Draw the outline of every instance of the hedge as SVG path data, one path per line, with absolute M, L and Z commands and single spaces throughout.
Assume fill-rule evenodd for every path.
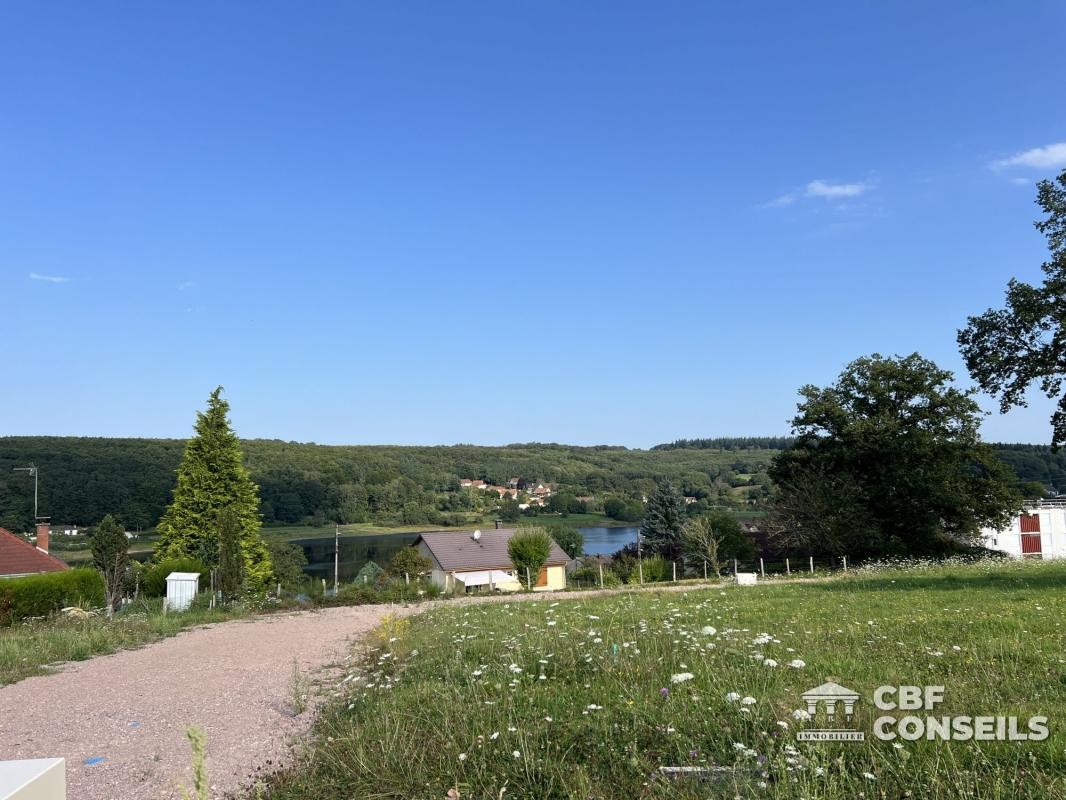
M 54 613 L 65 607 L 78 605 L 98 608 L 104 605 L 104 587 L 102 578 L 96 570 L 89 568 L 80 568 L 66 571 L 47 573 L 12 579 L 0 579 L 0 625 L 9 625 L 29 617 L 41 617 Z
M 203 590 L 209 588 L 210 571 L 201 561 L 187 557 L 165 559 L 156 564 L 150 564 L 145 567 L 141 577 L 140 593 L 148 597 L 161 597 L 166 595 L 166 577 L 173 572 L 200 573 L 199 589 Z

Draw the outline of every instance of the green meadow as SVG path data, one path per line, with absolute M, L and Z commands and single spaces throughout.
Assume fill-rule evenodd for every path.
M 1066 796 L 1066 564 L 992 561 L 975 563 L 861 569 L 826 580 L 739 587 L 729 585 L 674 591 L 650 589 L 577 597 L 448 604 L 416 617 L 392 619 L 351 661 L 298 763 L 257 789 L 274 800 L 344 797 L 405 798 L 955 798 L 1049 798 Z M 1016 716 L 1024 732 L 1030 716 L 1047 716 L 1050 735 L 1043 741 L 953 741 L 873 737 L 874 719 L 883 716 Z M 829 680 L 860 694 L 851 728 L 865 732 L 865 742 L 802 742 L 795 735 L 825 719 L 806 720 L 802 693 Z M 880 711 L 873 706 L 873 692 L 880 686 L 944 686 L 944 700 L 928 711 Z M 682 778 L 663 772 L 664 766 L 689 768 Z

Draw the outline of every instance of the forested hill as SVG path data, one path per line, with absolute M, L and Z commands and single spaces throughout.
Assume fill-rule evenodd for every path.
M 652 492 L 656 478 L 667 476 L 686 494 L 704 499 L 709 503 L 745 506 L 765 494 L 765 471 L 775 452 L 768 450 L 632 450 L 621 447 L 578 447 L 550 444 L 519 444 L 502 447 L 452 446 L 414 447 L 384 446 L 327 446 L 267 440 L 242 441 L 247 467 L 260 487 L 265 521 L 292 523 L 315 517 L 320 521 L 449 524 L 480 498 L 459 488 L 459 478 L 474 478 L 505 486 L 512 477 L 528 482 L 544 481 L 573 496 L 614 494 L 635 499 Z M 0 437 L 0 527 L 28 529 L 32 518 L 32 478 L 12 468 L 35 464 L 40 468 L 40 513 L 59 523 L 94 524 L 106 513 L 115 513 L 129 528 L 154 526 L 167 502 L 185 443 L 180 440 L 47 437 Z
M 455 525 L 464 513 L 479 511 L 480 493 L 460 490 L 459 478 L 475 478 L 505 486 L 510 479 L 551 483 L 561 495 L 594 495 L 600 504 L 608 494 L 632 499 L 651 493 L 656 478 L 667 477 L 685 493 L 709 505 L 748 508 L 761 504 L 770 486 L 765 472 L 774 455 L 791 444 L 787 437 L 738 437 L 684 440 L 642 451 L 618 447 L 579 447 L 550 444 L 519 444 L 502 447 L 452 446 L 416 447 L 382 446 L 329 446 L 249 439 L 242 443 L 248 468 L 261 489 L 263 517 L 268 522 L 297 523 L 303 520 Z M 178 440 L 51 437 L 0 437 L 0 527 L 27 530 L 32 522 L 32 477 L 12 469 L 36 463 L 40 470 L 40 512 L 58 523 L 92 524 L 112 512 L 129 527 L 153 527 L 169 499 L 185 441 Z M 1006 444 L 994 446 L 1024 481 L 1049 485 L 1066 492 L 1066 452 L 1054 453 L 1046 446 Z

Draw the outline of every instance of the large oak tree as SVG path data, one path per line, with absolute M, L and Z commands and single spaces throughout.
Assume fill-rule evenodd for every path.
M 1027 405 L 1025 392 L 1034 385 L 1050 399 L 1059 398 L 1052 419 L 1052 443 L 1055 448 L 1066 442 L 1066 394 L 1062 391 L 1066 368 L 1066 169 L 1054 180 L 1043 180 L 1038 185 L 1038 203 L 1047 216 L 1034 224 L 1048 239 L 1050 259 L 1041 266 L 1046 279 L 1038 287 L 1013 279 L 1008 284 L 1005 308 L 987 310 L 983 314 L 969 318 L 967 326 L 958 332 L 958 343 L 970 374 L 982 389 L 999 398 L 1001 412 L 1005 413 L 1012 407 Z
M 973 540 L 981 527 L 1002 525 L 1019 506 L 1022 498 L 1011 488 L 1013 475 L 978 435 L 982 413 L 971 394 L 954 387 L 952 374 L 917 354 L 891 358 L 875 354 L 849 363 L 836 382 L 828 387 L 805 386 L 792 426 L 797 439 L 794 447 L 776 456 L 769 473 L 778 487 L 775 504 L 777 523 L 785 545 L 794 551 L 860 557 L 883 555 L 939 555 Z

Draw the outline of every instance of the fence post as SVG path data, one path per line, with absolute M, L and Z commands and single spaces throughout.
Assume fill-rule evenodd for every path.
M 409 585 L 410 582 L 409 573 L 405 572 L 405 585 Z M 491 578 L 491 573 L 490 576 Z
M 704 558 L 703 564 L 704 580 L 707 580 L 708 576 L 708 570 L 707 572 L 708 567 L 706 558 L 705 560 Z
M 760 571 L 761 577 L 765 578 L 764 561 L 762 557 L 760 557 L 759 561 L 760 567 Z
M 813 556 L 809 556 L 810 562 L 810 572 L 813 576 L 814 572 L 814 561 Z
M 672 561 L 672 579 L 675 583 L 677 579 L 676 570 L 676 561 Z
M 790 569 L 789 559 L 786 557 L 785 562 L 786 568 L 786 572 L 789 576 L 791 574 Z
M 846 555 L 842 556 L 843 564 L 843 571 L 847 572 L 848 568 L 847 563 L 847 559 Z
M 738 560 L 734 558 L 734 578 L 735 578 L 738 572 Z
M 600 561 L 598 565 L 599 569 L 599 584 L 602 589 L 604 585 L 603 572 L 603 565 Z
M 527 583 L 527 590 L 531 590 L 532 587 L 531 584 L 530 570 L 528 566 L 525 569 L 526 573 Z

